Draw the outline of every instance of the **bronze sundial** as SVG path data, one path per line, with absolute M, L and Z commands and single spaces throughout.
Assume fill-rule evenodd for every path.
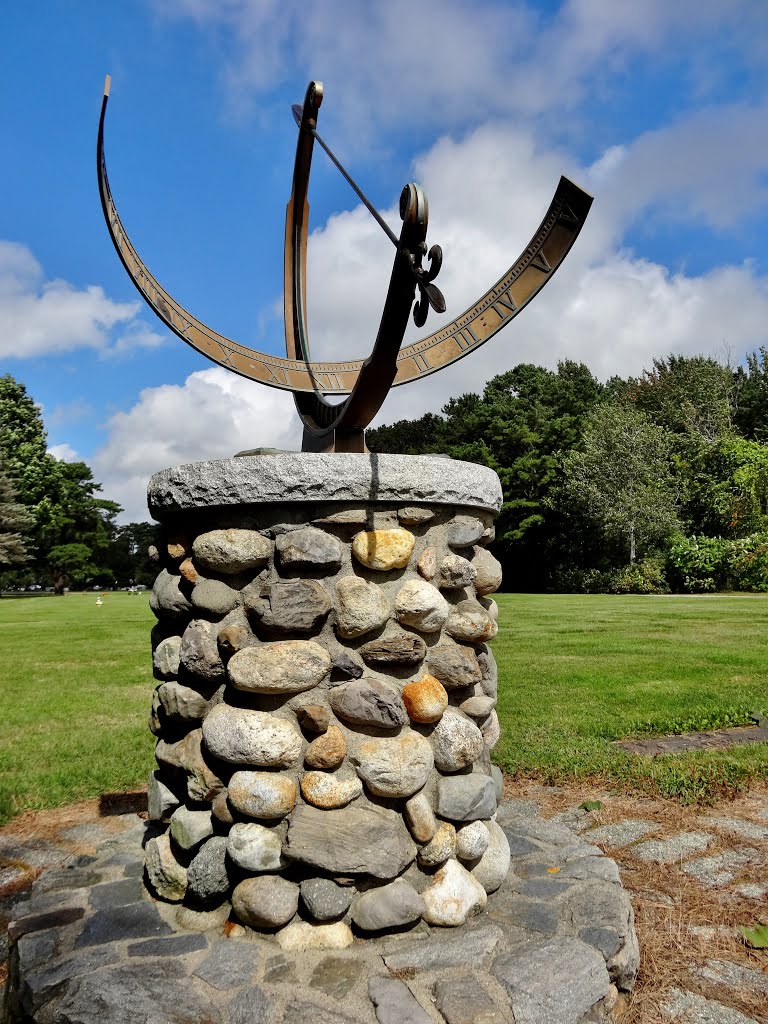
M 322 83 L 310 82 L 303 105 L 292 107 L 299 129 L 291 195 L 287 206 L 284 257 L 284 310 L 286 358 L 264 354 L 223 336 L 194 317 L 169 294 L 148 270 L 124 231 L 109 185 L 104 154 L 104 127 L 110 80 L 107 76 L 99 124 L 97 162 L 102 207 L 113 243 L 131 279 L 157 315 L 184 341 L 216 363 L 257 382 L 292 392 L 304 428 L 303 451 L 365 452 L 364 431 L 378 411 L 390 388 L 424 377 L 469 354 L 507 325 L 550 279 L 571 248 L 588 214 L 593 197 L 562 176 L 547 212 L 524 252 L 487 292 L 450 323 L 418 341 L 400 349 L 412 308 L 416 326 L 424 325 L 429 306 L 442 313 L 446 303 L 434 282 L 442 261 L 442 252 L 436 244 L 427 251 L 428 204 L 423 190 L 415 183 L 406 184 L 400 199 L 401 232 L 396 236 L 360 191 L 317 132 L 317 119 L 323 95 Z M 394 243 L 396 251 L 388 292 L 372 353 L 365 361 L 317 362 L 311 361 L 306 312 L 306 259 L 309 211 L 307 196 L 314 141 L 325 150 Z M 330 403 L 325 396 L 349 396 L 341 403 Z

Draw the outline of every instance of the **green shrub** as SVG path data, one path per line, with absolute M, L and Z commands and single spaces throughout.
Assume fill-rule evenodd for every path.
M 668 553 L 668 561 L 670 580 L 676 588 L 691 593 L 709 592 L 724 589 L 726 585 L 728 573 L 728 558 L 730 542 L 722 538 L 698 537 L 679 537 L 672 545 Z
M 658 557 L 648 557 L 611 573 L 607 581 L 607 592 L 619 594 L 664 594 L 669 592 L 665 571 L 664 561 Z
M 727 567 L 730 589 L 741 591 L 753 591 L 764 592 L 768 591 L 768 533 L 755 533 L 750 536 L 730 541 L 727 562 Z

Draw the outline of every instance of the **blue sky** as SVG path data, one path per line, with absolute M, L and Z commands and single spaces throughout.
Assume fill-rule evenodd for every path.
M 135 0 L 130 3 L 48 2 L 4 6 L 0 19 L 0 112 L 4 143 L 0 174 L 0 370 L 18 377 L 42 407 L 52 449 L 59 457 L 83 457 L 129 518 L 143 518 L 146 480 L 158 468 L 260 446 L 297 447 L 300 434 L 290 398 L 217 369 L 165 330 L 139 298 L 115 255 L 103 224 L 95 180 L 95 139 L 104 75 L 113 76 L 106 144 L 112 189 L 130 237 L 156 276 L 183 305 L 220 332 L 264 351 L 282 353 L 281 289 L 283 225 L 296 137 L 289 105 L 301 101 L 310 77 L 325 82 L 319 129 L 395 228 L 397 199 L 406 180 L 419 180 L 430 199 L 429 243 L 440 242 L 445 260 L 439 280 L 451 319 L 507 270 L 538 224 L 562 172 L 596 195 L 587 226 L 557 277 L 508 329 L 475 354 L 441 373 L 391 392 L 377 422 L 422 414 L 523 360 L 553 366 L 562 358 L 584 359 L 598 375 L 640 373 L 656 354 L 705 352 L 738 361 L 768 338 L 768 0 L 551 0 L 409 0 L 376 3 L 359 0 Z M 313 162 L 308 301 L 314 358 L 363 357 L 371 348 L 391 265 L 390 244 L 319 150 Z

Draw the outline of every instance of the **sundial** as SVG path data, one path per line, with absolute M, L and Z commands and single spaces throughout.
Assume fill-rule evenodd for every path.
M 97 152 L 98 178 L 103 211 L 114 246 L 132 281 L 156 314 L 176 335 L 212 361 L 256 382 L 291 392 L 304 427 L 302 451 L 365 452 L 365 430 L 381 406 L 390 388 L 418 380 L 470 354 L 508 324 L 551 278 L 577 238 L 592 203 L 592 197 L 565 176 L 561 178 L 547 212 L 524 251 L 497 282 L 451 322 L 412 344 L 400 347 L 412 312 L 416 326 L 424 325 L 430 307 L 441 314 L 446 308 L 442 293 L 434 283 L 442 263 L 442 251 L 437 244 L 427 248 L 428 206 L 426 195 L 418 184 L 406 183 L 400 198 L 401 229 L 398 237 L 375 210 L 316 130 L 323 94 L 321 82 L 310 82 L 303 104 L 291 108 L 299 129 L 291 193 L 287 207 L 284 252 L 284 321 L 286 358 L 265 354 L 222 335 L 193 316 L 159 284 L 130 241 L 119 216 L 109 184 L 104 153 L 104 128 L 110 81 L 107 76 L 100 117 Z M 309 217 L 308 188 L 315 141 L 323 148 L 394 244 L 395 252 L 390 282 L 376 338 L 368 359 L 318 363 L 311 359 L 306 308 L 306 261 Z M 339 403 L 327 399 L 345 396 Z

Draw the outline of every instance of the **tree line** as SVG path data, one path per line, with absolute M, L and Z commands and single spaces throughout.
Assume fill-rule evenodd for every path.
M 701 592 L 724 589 L 768 591 L 768 351 L 761 347 L 736 368 L 706 356 L 658 358 L 639 377 L 615 377 L 601 384 L 585 364 L 563 360 L 554 371 L 524 363 L 490 380 L 482 392 L 451 399 L 440 412 L 368 431 L 367 442 L 372 451 L 415 454 L 440 453 L 489 466 L 499 474 L 504 502 L 497 523 L 495 553 L 504 566 L 506 589 L 528 591 L 611 592 Z
M 151 585 L 156 573 L 146 551 L 154 541 L 156 528 L 148 523 L 116 524 L 121 506 L 101 496 L 101 487 L 85 462 L 66 462 L 55 459 L 47 450 L 47 437 L 40 411 L 22 383 L 7 375 L 0 377 L 0 589 L 16 589 L 31 586 L 50 588 L 60 595 L 66 587 Z

